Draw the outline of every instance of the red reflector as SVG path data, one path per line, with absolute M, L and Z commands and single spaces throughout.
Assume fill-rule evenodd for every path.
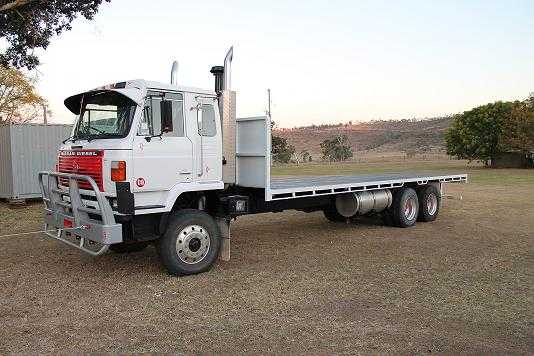
M 126 162 L 124 161 L 112 161 L 111 164 L 111 180 L 117 182 L 126 180 Z
M 65 218 L 63 223 L 64 227 L 68 228 L 72 228 L 73 226 L 73 222 L 67 219 L 66 220 Z

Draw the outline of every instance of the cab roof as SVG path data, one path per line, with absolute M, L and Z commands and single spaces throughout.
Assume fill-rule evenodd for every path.
M 157 89 L 173 91 L 177 91 L 194 93 L 212 96 L 216 96 L 215 91 L 211 90 L 193 87 L 174 85 L 169 83 L 165 83 L 153 81 L 138 80 L 134 80 L 129 83 L 143 83 L 146 89 Z
M 154 90 L 175 91 L 192 93 L 215 97 L 216 93 L 212 90 L 176 85 L 161 82 L 142 80 L 144 79 L 135 79 L 131 80 L 110 84 L 95 88 L 82 93 L 77 94 L 65 99 L 64 104 L 70 111 L 76 114 L 79 114 L 80 106 L 80 99 L 83 94 L 99 92 L 108 90 L 117 92 L 128 97 L 133 100 L 138 101 L 142 93 L 144 96 L 145 90 Z

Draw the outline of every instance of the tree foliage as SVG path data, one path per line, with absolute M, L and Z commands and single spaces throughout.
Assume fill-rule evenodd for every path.
M 322 151 L 323 159 L 331 162 L 336 161 L 344 161 L 354 156 L 350 144 L 346 135 L 337 135 L 331 139 L 327 139 L 323 141 L 320 145 Z
M 534 132 L 534 106 L 532 97 L 523 102 L 497 102 L 481 106 L 454 116 L 452 124 L 445 136 L 447 149 L 447 153 L 462 159 L 479 160 L 487 163 L 502 152 L 528 152 L 533 150 Z
M 295 153 L 295 146 L 288 144 L 287 139 L 277 136 L 272 135 L 272 157 L 274 162 L 279 163 L 289 163 L 292 157 Z
M 72 21 L 78 16 L 82 16 L 88 19 L 93 19 L 103 1 L 109 2 L 111 0 L 0 0 L 0 37 L 8 42 L 7 50 L 0 54 L 0 64 L 21 68 L 25 67 L 29 69 L 35 68 L 39 63 L 39 59 L 34 53 L 34 49 L 47 49 L 52 36 L 61 34 L 64 30 L 70 30 Z
M 308 150 L 302 150 L 299 155 L 302 162 L 311 162 L 313 160 L 311 155 Z
M 34 80 L 26 77 L 17 69 L 5 67 L 0 64 L 0 124 L 13 123 L 19 123 L 31 121 L 41 114 L 46 102 L 42 97 L 38 95 L 34 86 Z
M 534 96 L 532 96 L 524 102 L 515 106 L 509 119 L 505 124 L 504 128 L 505 128 L 502 141 L 506 150 L 510 151 L 528 153 L 534 152 Z

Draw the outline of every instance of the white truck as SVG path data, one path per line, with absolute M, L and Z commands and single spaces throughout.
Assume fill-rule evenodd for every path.
M 294 209 L 306 212 L 323 211 L 326 218 L 334 222 L 343 222 L 356 215 L 381 214 L 388 225 L 402 227 L 412 226 L 418 221 L 433 221 L 437 216 L 440 208 L 442 184 L 448 182 L 466 182 L 466 174 L 434 174 L 424 173 L 313 177 L 280 179 L 271 178 L 271 125 L 269 116 L 236 118 L 236 95 L 231 89 L 231 64 L 234 51 L 231 47 L 222 66 L 212 67 L 211 72 L 215 78 L 215 90 L 185 87 L 177 84 L 177 62 L 173 64 L 170 84 L 141 80 L 133 80 L 107 85 L 65 99 L 65 106 L 78 116 L 71 135 L 60 148 L 56 172 L 39 172 L 39 180 L 45 205 L 45 230 L 47 235 L 95 256 L 103 254 L 109 249 L 115 252 L 129 252 L 143 250 L 149 243 L 155 243 L 162 263 L 172 275 L 194 274 L 208 270 L 218 257 L 227 261 L 230 257 L 230 221 L 242 215 L 281 211 Z

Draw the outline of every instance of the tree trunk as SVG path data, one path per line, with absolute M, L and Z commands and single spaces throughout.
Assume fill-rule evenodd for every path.
M 1 6 L 0 7 L 0 12 L 4 12 L 18 8 L 32 2 L 38 1 L 36 0 L 16 0 L 11 2 L 10 2 Z M 41 2 L 45 2 L 43 1 L 41 0 Z

